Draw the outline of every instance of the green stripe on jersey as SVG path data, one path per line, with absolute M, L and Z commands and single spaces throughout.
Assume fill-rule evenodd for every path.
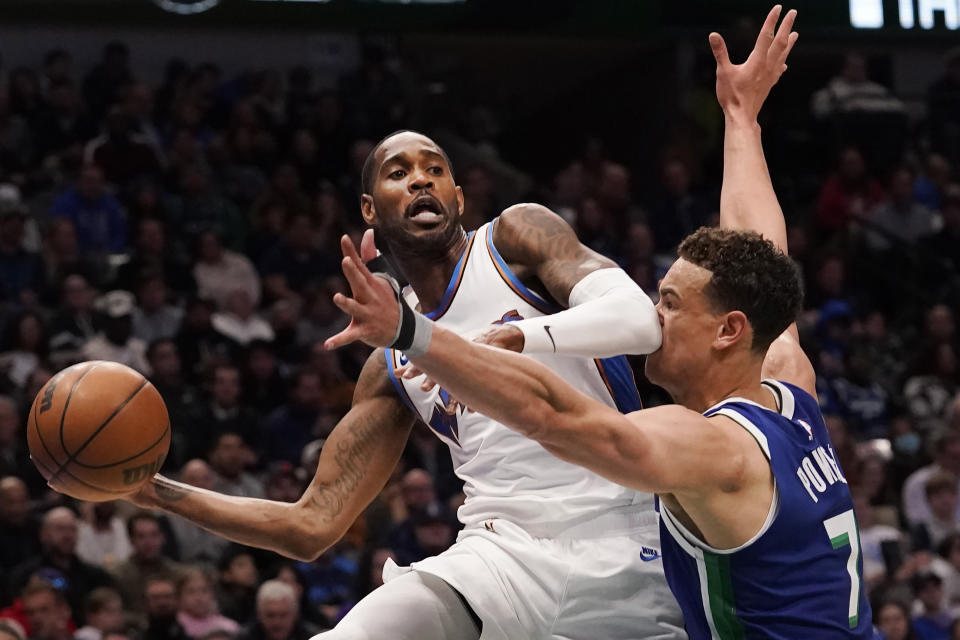
M 714 554 L 704 550 L 703 556 L 707 574 L 709 606 L 716 630 L 722 640 L 742 640 L 746 637 L 741 623 L 737 616 L 734 601 L 729 559 L 728 555 Z

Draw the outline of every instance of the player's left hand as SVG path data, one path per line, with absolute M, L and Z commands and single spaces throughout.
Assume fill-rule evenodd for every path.
M 351 321 L 347 328 L 324 342 L 325 349 L 334 349 L 359 340 L 373 347 L 385 347 L 390 345 L 394 340 L 400 320 L 400 313 L 396 295 L 393 288 L 386 278 L 372 274 L 365 265 L 351 239 L 345 234 L 341 239 L 341 248 L 343 253 L 342 270 L 351 288 L 352 298 L 339 293 L 334 295 L 333 302 L 342 310 L 351 316 Z M 362 243 L 363 252 L 376 254 L 372 233 L 365 234 Z
M 509 323 L 491 325 L 471 341 L 521 353 L 524 345 L 524 335 L 522 331 Z M 411 362 L 407 364 L 397 368 L 395 374 L 399 377 L 410 380 L 425 375 L 420 387 L 425 392 L 432 390 L 437 385 L 436 381 Z M 455 414 L 461 407 L 470 412 L 474 411 L 451 395 L 449 402 L 445 406 L 446 414 Z
M 788 11 L 778 30 L 777 24 L 782 11 L 781 5 L 776 5 L 769 13 L 759 34 L 754 48 L 745 62 L 738 65 L 731 64 L 723 37 L 714 32 L 709 35 L 709 42 L 717 64 L 717 76 L 716 91 L 718 100 L 726 116 L 740 116 L 755 120 L 767 96 L 782 74 L 787 69 L 786 60 L 798 37 L 792 28 L 797 15 L 796 9 Z

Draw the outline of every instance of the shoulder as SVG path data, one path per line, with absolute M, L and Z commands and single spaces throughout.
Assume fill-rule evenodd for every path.
M 539 256 L 543 253 L 544 239 L 562 239 L 566 237 L 576 243 L 577 239 L 573 230 L 566 221 L 548 208 L 536 203 L 520 203 L 511 206 L 504 210 L 492 226 L 492 240 L 497 249 L 507 261 L 528 262 L 531 256 Z

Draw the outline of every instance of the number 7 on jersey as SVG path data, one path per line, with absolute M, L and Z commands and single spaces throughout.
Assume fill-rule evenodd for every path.
M 848 622 L 851 629 L 857 627 L 860 595 L 860 578 L 858 570 L 858 562 L 860 553 L 859 540 L 854 511 L 851 509 L 825 520 L 823 524 L 826 530 L 832 546 L 835 550 L 847 546 L 851 547 L 847 563 L 847 571 L 850 577 L 851 584 L 848 614 Z

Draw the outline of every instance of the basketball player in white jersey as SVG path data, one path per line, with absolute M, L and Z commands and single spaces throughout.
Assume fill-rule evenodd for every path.
M 479 413 L 447 412 L 447 394 L 438 387 L 425 392 L 417 381 L 398 380 L 393 371 L 404 363 L 396 349 L 375 350 L 360 375 L 352 408 L 327 438 L 314 479 L 297 504 L 225 496 L 158 477 L 132 499 L 138 504 L 171 512 L 234 541 L 309 561 L 334 544 L 382 489 L 399 459 L 415 419 L 424 420 L 449 447 L 458 476 L 464 480 L 467 498 L 458 515 L 465 527 L 450 550 L 409 567 L 386 566 L 384 585 L 355 606 L 323 640 L 364 639 L 420 640 L 461 639 L 617 639 L 686 637 L 678 607 L 666 584 L 659 553 L 658 521 L 652 495 L 626 489 L 586 469 L 558 460 L 537 444 Z M 405 130 L 384 138 L 372 151 L 363 169 L 362 214 L 409 285 L 411 301 L 441 324 L 465 336 L 484 332 L 485 342 L 522 351 L 552 368 L 583 393 L 611 408 L 626 412 L 640 408 L 636 387 L 622 354 L 646 354 L 660 347 L 660 325 L 651 300 L 615 264 L 582 245 L 566 222 L 541 205 L 513 205 L 494 221 L 469 234 L 459 224 L 464 201 L 445 153 L 430 138 Z M 619 314 L 629 314 L 633 323 L 620 322 Z M 403 347 L 405 336 L 398 336 L 394 346 Z

